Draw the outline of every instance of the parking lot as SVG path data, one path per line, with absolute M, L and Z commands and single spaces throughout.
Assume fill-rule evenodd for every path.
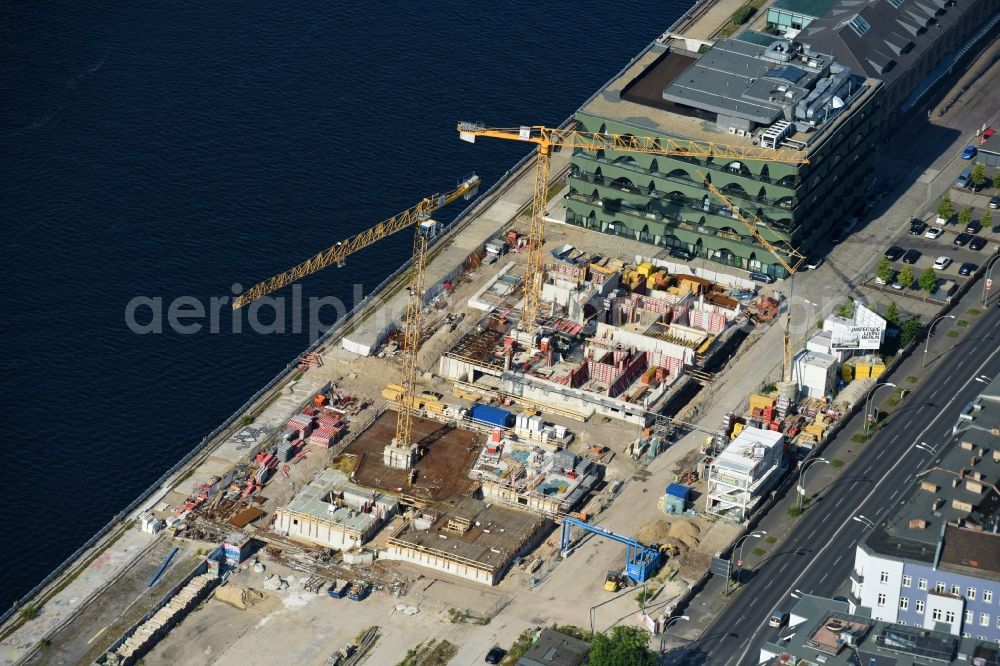
M 969 205 L 972 209 L 971 221 L 978 224 L 988 209 L 992 218 L 973 234 L 966 233 L 965 225 L 959 223 L 957 213 L 947 225 L 937 225 L 936 201 L 921 214 L 914 210 L 914 217 L 925 221 L 927 230 L 940 229 L 942 233 L 936 238 L 930 238 L 924 233 L 914 235 L 910 233 L 910 224 L 908 220 L 898 221 L 899 232 L 892 244 L 905 252 L 911 250 L 921 253 L 915 262 L 904 261 L 902 256 L 895 258 L 892 264 L 896 274 L 909 264 L 914 277 L 914 283 L 909 289 L 901 290 L 889 285 L 879 285 L 873 273 L 864 283 L 865 287 L 881 294 L 873 299 L 877 301 L 892 300 L 899 296 L 909 299 L 925 301 L 927 294 L 921 290 L 916 281 L 927 268 L 932 268 L 938 257 L 945 256 L 952 261 L 944 270 L 935 269 L 939 286 L 948 280 L 953 280 L 961 288 L 962 284 L 973 277 L 976 271 L 1000 250 L 1000 211 L 989 208 L 989 200 L 1000 192 L 990 185 L 994 169 L 986 168 L 987 184 L 981 191 L 974 193 L 968 189 L 953 187 L 948 191 L 956 212 Z M 952 167 L 973 168 L 974 161 L 955 159 Z M 971 248 L 970 236 L 981 238 L 984 244 L 979 250 Z M 975 265 L 968 276 L 960 275 L 959 271 L 965 262 Z M 901 301 L 898 306 L 905 310 L 914 310 Z M 955 241 L 962 234 L 963 245 L 956 245 Z

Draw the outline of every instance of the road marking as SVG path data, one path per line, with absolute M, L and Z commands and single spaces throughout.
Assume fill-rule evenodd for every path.
M 779 569 L 779 573 L 783 573 L 786 568 L 787 568 L 788 564 L 787 560 Z
M 858 484 L 858 482 L 853 482 L 850 487 L 851 490 L 855 490 L 854 489 Z
M 950 374 L 946 377 L 944 381 L 946 382 L 950 382 L 952 378 L 952 375 Z
M 930 397 L 933 398 L 938 394 L 939 390 L 940 389 L 935 389 L 935 390 L 931 395 Z
M 816 531 L 816 529 L 815 529 L 809 534 L 808 539 L 812 539 Z
M 87 643 L 88 645 L 94 641 L 96 639 L 109 628 L 110 625 L 107 625 L 96 633 Z
M 822 578 L 821 577 L 820 583 L 823 583 L 825 580 L 829 575 L 828 571 L 826 574 L 825 572 Z
M 890 496 L 890 500 L 894 499 L 895 497 L 899 492 L 899 490 L 895 490 Z
M 834 562 L 833 564 L 834 568 L 841 560 L 843 556 L 842 555 L 838 555 L 838 556 Z
M 850 543 L 849 548 L 853 548 L 856 545 L 857 541 L 856 539 Z
M 878 459 L 879 461 L 884 454 L 886 449 L 882 448 L 876 457 L 877 461 Z
M 898 434 L 892 438 L 889 443 L 892 444 L 894 444 L 899 437 L 899 434 Z
M 973 381 L 975 377 L 970 377 L 959 389 L 955 390 L 953 396 L 937 413 L 927 426 L 914 438 L 919 440 L 928 432 L 955 401 L 960 393 Z M 859 509 L 873 496 L 878 488 L 907 457 L 904 452 L 897 461 L 872 487 L 868 494 L 859 502 Z M 847 518 L 837 529 L 824 546 L 819 549 L 810 561 L 814 562 L 836 542 L 836 537 L 848 524 L 852 522 L 852 518 Z M 1000 352 L 1000 348 L 996 348 L 984 361 L 976 371 L 977 375 Z M 794 590 L 810 567 L 807 565 L 786 589 Z M 755 641 L 762 628 L 758 627 L 747 641 Z M 745 659 L 749 646 L 739 656 L 738 662 L 742 662 Z M 852 549 L 857 542 L 856 538 L 851 544 Z M 774 612 L 777 608 L 777 604 L 769 611 Z
M 835 507 L 839 507 L 843 501 L 844 499 L 843 495 L 835 504 Z
M 738 622 L 742 622 L 744 620 L 745 616 L 746 615 L 741 615 L 738 620 Z

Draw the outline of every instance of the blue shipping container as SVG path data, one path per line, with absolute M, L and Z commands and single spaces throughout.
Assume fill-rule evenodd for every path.
M 513 422 L 513 417 L 511 413 L 506 410 L 476 403 L 470 409 L 470 417 L 473 421 L 493 426 L 506 427 L 510 427 Z
M 677 483 L 671 483 L 666 489 L 666 495 L 676 497 L 684 500 L 688 499 L 691 489 L 684 485 Z

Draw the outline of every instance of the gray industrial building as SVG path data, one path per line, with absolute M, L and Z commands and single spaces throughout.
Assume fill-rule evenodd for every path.
M 576 121 L 586 131 L 763 148 L 756 159 L 576 151 L 572 157 L 566 208 L 567 223 L 641 241 L 735 267 L 785 277 L 785 269 L 749 232 L 738 217 L 757 218 L 760 234 L 782 253 L 793 247 L 805 253 L 821 250 L 830 229 L 846 221 L 851 209 L 863 203 L 881 124 L 881 83 L 847 67 L 831 55 L 800 42 L 778 39 L 762 44 L 726 38 L 701 53 L 689 51 L 683 39 L 654 44 L 576 113 Z M 794 164 L 769 159 L 769 149 L 797 151 L 808 164 Z M 706 180 L 724 194 L 729 204 L 709 192 Z
M 1000 643 L 1000 495 L 997 484 L 1000 472 L 1000 378 L 996 378 L 962 413 L 955 426 L 955 435 L 947 442 L 928 442 L 941 450 L 940 458 L 918 475 L 903 493 L 900 502 L 857 544 L 851 580 L 850 605 L 870 609 L 872 618 Z
M 775 13 L 775 21 L 788 22 L 794 38 L 821 52 L 829 53 L 854 72 L 885 82 L 886 131 L 890 134 L 897 117 L 922 101 L 922 97 L 936 82 L 947 79 L 962 56 L 991 34 L 1000 19 L 1000 0 L 842 0 L 831 6 L 817 19 L 807 13 L 822 8 L 822 3 L 815 0 L 810 3 L 796 0 L 789 18 Z

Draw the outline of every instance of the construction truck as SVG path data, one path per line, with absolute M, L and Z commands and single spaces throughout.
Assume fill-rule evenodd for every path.
M 613 593 L 618 591 L 623 587 L 624 582 L 620 571 L 612 570 L 607 574 L 604 586 L 605 590 Z
M 679 548 L 675 545 L 671 543 L 660 545 L 658 549 L 661 555 L 665 556 L 665 559 L 671 557 L 677 557 L 679 554 Z

